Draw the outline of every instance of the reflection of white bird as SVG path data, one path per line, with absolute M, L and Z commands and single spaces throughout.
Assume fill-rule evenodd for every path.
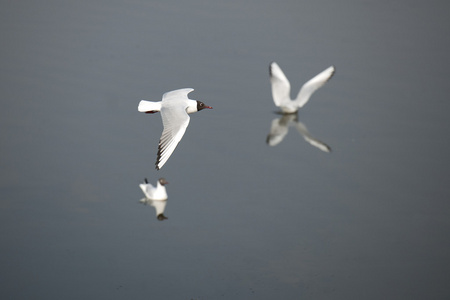
M 281 118 L 277 118 L 272 121 L 270 132 L 267 138 L 267 142 L 270 146 L 274 146 L 280 143 L 284 138 L 287 134 L 290 126 L 295 126 L 297 130 L 303 137 L 307 142 L 325 152 L 331 152 L 331 148 L 326 144 L 318 140 L 311 136 L 304 124 L 298 121 L 297 114 L 284 114 Z
M 164 214 L 164 212 L 167 202 L 166 200 L 160 201 L 161 200 L 155 201 L 146 198 L 142 198 L 140 201 L 142 204 L 152 206 L 155 208 L 156 212 L 157 219 L 161 221 L 168 219 Z
M 190 119 L 189 114 L 199 111 L 205 108 L 213 108 L 200 101 L 189 99 L 188 94 L 194 90 L 190 88 L 186 88 L 168 92 L 163 95 L 162 101 L 157 102 L 153 102 L 145 100 L 141 100 L 138 107 L 138 111 L 148 113 L 155 113 L 160 111 L 164 128 L 159 142 L 156 165 L 156 169 L 159 170 L 167 161 L 175 149 L 182 138 L 188 126 Z
M 139 185 L 140 187 L 147 199 L 154 200 L 167 200 L 167 194 L 165 186 L 165 185 L 169 183 L 163 178 L 160 178 L 157 183 L 156 187 L 155 188 L 152 184 L 148 183 L 147 178 L 145 178 L 145 183 L 143 183 Z
M 164 178 L 160 178 L 157 183 L 156 187 L 152 186 L 145 177 L 145 182 L 139 185 L 145 196 L 145 198 L 141 199 L 140 202 L 146 205 L 149 205 L 154 207 L 156 211 L 156 215 L 158 220 L 169 219 L 163 214 L 167 203 L 167 194 L 165 186 L 168 182 Z
M 305 83 L 301 88 L 295 100 L 291 100 L 290 95 L 290 84 L 286 76 L 276 62 L 272 62 L 269 68 L 270 78 L 273 98 L 275 105 L 281 109 L 283 113 L 293 113 L 297 112 L 299 108 L 303 107 L 308 101 L 312 94 L 326 83 L 333 75 L 335 71 L 334 66 L 331 66 L 320 73 Z

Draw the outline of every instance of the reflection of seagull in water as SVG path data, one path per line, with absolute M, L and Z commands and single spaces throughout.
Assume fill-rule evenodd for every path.
M 326 144 L 316 139 L 310 135 L 306 127 L 303 123 L 299 122 L 297 114 L 283 114 L 281 118 L 277 118 L 272 121 L 270 132 L 267 138 L 267 142 L 270 146 L 274 146 L 280 143 L 284 138 L 287 134 L 290 126 L 295 126 L 297 130 L 303 137 L 307 142 L 325 152 L 331 152 L 331 148 Z
M 141 100 L 138 107 L 138 111 L 148 113 L 155 113 L 160 111 L 164 128 L 159 142 L 156 165 L 156 169 L 159 170 L 167 161 L 175 149 L 182 138 L 188 126 L 190 119 L 189 114 L 199 111 L 205 108 L 211 109 L 212 107 L 206 105 L 200 101 L 189 99 L 188 94 L 194 90 L 190 88 L 186 88 L 168 92 L 163 95 L 162 101 L 157 102 L 153 102 L 145 100 Z
M 276 62 L 272 62 L 269 68 L 270 78 L 273 98 L 275 105 L 281 109 L 283 113 L 293 113 L 297 112 L 299 108 L 303 107 L 308 101 L 312 94 L 326 83 L 333 75 L 335 71 L 334 66 L 331 66 L 320 73 L 305 83 L 301 88 L 295 100 L 291 100 L 290 95 L 290 84 L 286 76 Z
M 149 205 L 154 207 L 156 211 L 157 219 L 160 220 L 169 219 L 163 215 L 164 211 L 167 202 L 167 194 L 165 186 L 168 182 L 164 178 L 160 178 L 157 183 L 156 187 L 152 186 L 145 177 L 145 182 L 139 185 L 145 196 L 145 198 L 141 199 L 140 202 L 146 205 Z

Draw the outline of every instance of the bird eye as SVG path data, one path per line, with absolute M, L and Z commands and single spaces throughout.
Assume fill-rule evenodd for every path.
M 204 106 L 204 103 L 200 103 L 200 106 Z

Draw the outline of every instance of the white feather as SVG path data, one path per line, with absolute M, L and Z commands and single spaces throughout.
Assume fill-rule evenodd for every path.
M 138 106 L 138 111 L 141 112 L 147 112 L 151 111 L 156 112 L 161 110 L 161 102 L 154 102 L 145 100 L 141 100 Z

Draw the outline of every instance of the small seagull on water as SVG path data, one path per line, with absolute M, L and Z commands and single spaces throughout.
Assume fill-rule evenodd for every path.
M 160 111 L 164 128 L 159 142 L 156 165 L 157 170 L 161 169 L 174 151 L 184 134 L 189 123 L 190 119 L 189 114 L 199 111 L 206 108 L 211 109 L 213 108 L 206 105 L 201 101 L 189 99 L 187 95 L 195 89 L 190 88 L 185 88 L 168 92 L 163 95 L 162 101 L 156 102 L 141 100 L 138 107 L 138 111 L 148 113 L 155 113 Z
M 301 88 L 295 100 L 291 100 L 290 95 L 290 84 L 286 76 L 276 62 L 272 62 L 269 68 L 270 78 L 273 98 L 275 105 L 281 109 L 283 113 L 293 113 L 297 112 L 299 108 L 303 107 L 308 101 L 312 94 L 321 87 L 332 77 L 335 72 L 335 67 L 331 66 L 326 69 L 305 83 Z
M 168 182 L 164 178 L 160 178 L 157 183 L 156 187 L 152 186 L 148 181 L 146 177 L 143 183 L 139 185 L 145 196 L 144 198 L 139 201 L 143 204 L 152 206 L 155 208 L 156 212 L 157 219 L 161 221 L 169 218 L 164 215 L 164 211 L 167 203 L 168 198 L 165 186 Z
M 152 184 L 151 185 L 148 181 L 146 177 L 143 184 L 142 182 L 139 186 L 143 192 L 146 198 L 150 200 L 167 200 L 168 196 L 166 190 L 165 185 L 168 184 L 167 180 L 164 178 L 160 178 L 157 183 L 155 188 Z

